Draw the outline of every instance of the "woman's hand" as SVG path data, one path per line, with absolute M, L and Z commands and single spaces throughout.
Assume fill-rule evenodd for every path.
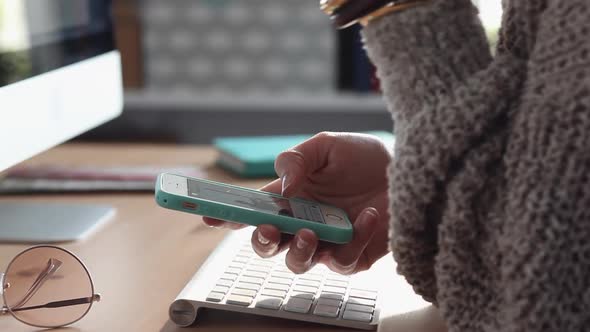
M 254 232 L 252 238 L 252 247 L 262 257 L 271 257 L 288 248 L 285 264 L 296 273 L 303 273 L 309 270 L 318 262 L 327 265 L 331 270 L 344 274 L 349 274 L 368 269 L 375 261 L 387 253 L 389 216 L 388 211 L 388 184 L 386 172 L 391 156 L 380 140 L 369 135 L 346 133 L 321 133 L 278 156 L 275 162 L 275 168 L 280 178 L 265 186 L 260 190 L 281 194 L 287 197 L 298 197 L 338 207 L 344 209 L 353 223 L 354 233 L 352 242 L 342 245 L 319 242 L 317 237 L 311 230 L 303 229 L 293 236 L 282 235 L 274 225 L 260 225 Z M 243 227 L 241 225 L 208 218 L 204 218 L 205 222 L 212 226 Z

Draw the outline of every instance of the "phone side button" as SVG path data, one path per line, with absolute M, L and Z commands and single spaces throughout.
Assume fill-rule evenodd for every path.
M 196 210 L 198 207 L 199 206 L 195 203 L 183 201 L 182 204 L 183 208 L 191 210 Z

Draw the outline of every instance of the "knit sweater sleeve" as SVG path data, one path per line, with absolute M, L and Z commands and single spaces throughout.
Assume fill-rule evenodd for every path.
M 590 38 L 590 3 L 586 0 L 547 1 L 545 6 L 539 6 L 540 1 L 531 1 L 528 10 L 539 8 L 543 9 L 531 38 L 530 56 L 527 65 L 527 81 L 523 89 L 518 112 L 514 115 L 505 153 L 506 177 L 509 181 L 505 193 L 507 200 L 504 210 L 507 221 L 502 230 L 503 237 L 497 249 L 504 258 L 499 266 L 501 286 L 496 289 L 501 300 L 499 317 L 504 324 L 500 331 L 589 331 L 590 325 L 588 310 L 590 306 L 590 195 L 590 151 L 588 147 L 590 140 Z
M 512 65 L 501 66 L 503 70 L 486 71 L 492 61 L 489 46 L 476 9 L 469 0 L 436 0 L 429 4 L 389 15 L 375 20 L 364 29 L 363 35 L 369 56 L 376 66 L 386 101 L 393 115 L 396 138 L 395 157 L 390 167 L 390 191 L 392 221 L 391 248 L 398 265 L 397 269 L 424 299 L 436 303 L 437 285 L 434 269 L 435 258 L 439 249 L 437 242 L 437 228 L 441 218 L 440 202 L 444 202 L 445 186 L 452 178 L 457 164 L 467 152 L 502 115 L 508 95 L 517 89 Z
M 497 56 L 492 61 L 481 25 L 469 0 L 435 0 L 430 4 L 374 20 L 363 32 L 369 55 L 377 67 L 384 94 L 394 118 L 396 139 L 395 156 L 390 167 L 390 190 L 392 225 L 391 243 L 398 270 L 424 299 L 437 303 L 450 331 L 585 331 L 590 328 L 587 310 L 590 305 L 590 214 L 587 209 L 590 204 L 590 149 L 590 38 L 590 3 L 586 0 L 553 1 L 535 0 L 506 2 L 502 37 Z

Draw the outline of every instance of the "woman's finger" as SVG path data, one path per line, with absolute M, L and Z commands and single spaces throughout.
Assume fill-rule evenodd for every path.
M 323 262 L 333 271 L 343 274 L 351 274 L 356 272 L 358 261 L 368 244 L 371 240 L 375 233 L 377 224 L 379 219 L 379 214 L 377 210 L 373 208 L 366 208 L 361 213 L 353 225 L 354 231 L 353 239 L 348 243 L 344 245 L 334 247 L 331 256 L 327 262 L 325 262 L 325 257 L 323 257 Z
M 306 163 L 304 155 L 299 151 L 293 149 L 281 153 L 277 158 L 275 162 L 275 168 L 280 178 L 281 184 L 280 193 L 286 197 L 292 197 L 298 193 L 305 177 L 305 163 Z
M 314 232 L 308 229 L 300 229 L 291 242 L 289 250 L 286 256 L 286 264 L 289 269 L 295 273 L 301 274 L 306 272 L 312 268 L 314 263 L 314 255 L 318 246 L 318 239 Z
M 229 222 L 217 219 L 203 216 L 205 217 L 202 218 L 205 224 L 211 227 L 227 228 L 232 229 L 240 229 L 246 227 L 246 225 L 234 223 Z M 270 192 L 280 194 L 281 190 L 281 180 L 277 179 L 266 185 L 259 189 L 263 191 Z
M 223 228 L 229 229 L 236 230 L 244 228 L 249 225 L 247 225 L 233 222 L 229 222 L 213 218 L 208 217 L 204 217 L 202 218 L 205 224 L 212 227 Z
M 221 227 L 224 228 L 232 230 L 237 230 L 242 229 L 250 225 L 248 225 L 235 222 L 224 222 Z
M 271 225 L 259 225 L 256 229 L 252 234 L 251 241 L 252 246 L 254 250 L 260 257 L 267 258 L 271 257 L 275 255 L 279 252 L 281 243 L 281 234 L 279 230 L 275 226 Z
M 222 227 L 226 222 L 224 221 L 208 217 L 203 217 L 203 222 L 207 225 L 211 227 Z
M 277 194 L 281 194 L 281 189 L 282 183 L 281 179 L 277 179 L 267 184 L 258 190 L 260 190 L 266 192 L 274 193 Z
M 332 146 L 336 134 L 332 133 L 324 132 L 316 135 L 291 149 L 279 154 L 275 161 L 275 169 L 282 182 L 281 192 L 283 196 L 290 197 L 297 195 L 305 181 L 306 175 L 313 173 L 325 166 L 329 157 L 329 152 Z

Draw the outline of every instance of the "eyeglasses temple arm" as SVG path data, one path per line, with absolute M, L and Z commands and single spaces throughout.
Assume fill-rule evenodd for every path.
M 6 286 L 5 287 L 4 281 L 5 273 L 0 273 L 0 295 L 3 295 L 4 291 Z
M 50 277 L 62 266 L 62 262 L 51 257 L 48 261 L 47 267 L 40 273 L 21 301 L 11 307 L 13 311 L 18 308 L 26 304 L 34 295 L 38 290 L 45 282 Z
M 5 274 L 4 273 L 0 273 L 0 295 L 3 295 L 5 287 L 6 287 L 4 283 L 4 278 Z M 2 315 L 8 313 L 8 309 L 5 304 L 1 307 L 0 308 L 0 315 Z
M 94 301 L 99 302 L 101 297 L 100 294 L 94 294 L 93 296 L 89 297 L 58 301 L 51 302 L 41 305 L 26 307 L 10 309 L 11 311 L 15 312 L 29 310 L 45 308 L 56 308 L 84 304 L 94 302 Z

